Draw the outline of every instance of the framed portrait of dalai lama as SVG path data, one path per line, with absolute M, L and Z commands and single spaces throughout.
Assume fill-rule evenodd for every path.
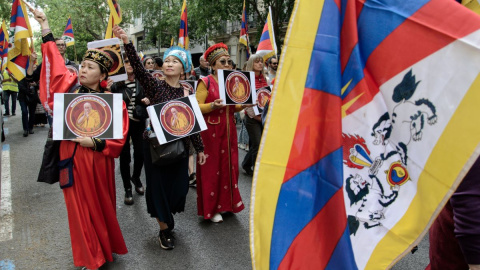
M 122 108 L 122 94 L 62 94 L 58 93 L 54 95 L 53 130 L 53 140 L 70 140 L 79 137 L 94 137 L 104 139 L 119 139 L 123 138 L 122 130 L 123 126 L 122 117 L 123 119 Z
M 253 108 L 256 116 L 262 114 L 263 111 L 268 100 L 270 100 L 272 88 L 272 85 L 264 87 L 263 87 L 256 90 L 257 102 L 257 106 L 256 106 Z
M 164 144 L 202 131 L 207 129 L 207 127 L 197 101 L 195 95 L 189 95 L 191 96 L 181 98 L 158 104 L 147 107 L 147 109 L 152 126 L 160 144 Z
M 111 79 L 115 82 L 120 81 L 125 81 L 128 77 L 124 65 L 123 57 L 124 49 L 122 43 L 118 38 L 111 38 L 113 39 L 99 40 L 87 43 L 88 49 L 99 49 L 104 51 L 108 53 L 113 60 L 113 64 L 108 74 Z
M 224 104 L 228 105 L 245 104 L 256 104 L 256 99 L 254 73 L 252 72 L 248 72 L 232 70 L 218 70 L 218 78 L 219 90 L 220 98 L 224 100 Z

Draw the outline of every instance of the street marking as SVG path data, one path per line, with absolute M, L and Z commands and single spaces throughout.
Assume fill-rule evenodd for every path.
M 2 148 L 1 174 L 0 207 L 0 242 L 12 239 L 13 235 L 13 218 L 11 198 L 11 185 L 10 162 L 10 148 L 9 144 L 4 144 Z
M 9 131 L 8 128 L 5 127 L 4 130 L 4 135 L 8 135 Z
M 9 260 L 4 260 L 0 261 L 0 269 L 5 270 L 13 270 L 15 269 L 15 265 L 14 265 L 13 261 Z

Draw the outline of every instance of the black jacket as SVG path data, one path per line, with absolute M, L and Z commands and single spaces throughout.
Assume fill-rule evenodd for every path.
M 128 108 L 132 94 L 132 90 L 126 86 L 125 82 L 123 81 L 119 81 L 121 82 L 116 82 L 112 85 L 111 90 L 112 93 L 122 93 L 123 95 L 123 100 L 126 104 L 127 108 Z M 135 81 L 136 85 L 135 105 L 134 103 L 134 107 L 139 106 L 146 107 L 146 105 L 142 102 L 140 101 L 145 97 L 143 89 L 136 79 Z

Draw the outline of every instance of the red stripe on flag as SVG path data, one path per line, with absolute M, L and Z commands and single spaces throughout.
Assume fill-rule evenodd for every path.
M 356 5 L 357 1 L 355 0 L 349 0 L 346 5 L 344 20 L 340 35 L 341 39 L 341 53 L 340 57 L 342 74 L 350 58 L 352 51 L 358 42 L 357 27 L 357 21 L 358 15 L 363 7 L 363 3 Z
M 291 245 L 285 256 L 280 264 L 278 269 L 323 269 L 327 266 L 334 251 L 346 228 L 347 222 L 344 204 L 343 190 L 339 189 L 312 220 L 298 235 L 294 240 Z
M 341 114 L 340 112 L 341 98 L 322 91 L 306 88 L 303 98 L 298 118 L 295 136 L 292 145 L 284 179 L 285 182 L 314 164 L 327 155 L 336 150 L 342 145 L 341 126 Z
M 343 101 L 344 104 L 355 98 L 360 94 L 365 93 L 347 112 L 351 113 L 371 101 L 374 96 L 378 93 L 379 89 L 378 87 L 403 70 L 441 49 L 456 40 L 474 32 L 480 28 L 480 18 L 466 9 L 458 9 L 458 3 L 451 1 L 432 0 L 426 4 L 390 34 L 372 53 L 368 59 L 364 71 L 365 77 L 347 96 Z M 393 64 L 384 64 L 386 61 Z M 436 14 L 436 16 L 431 16 L 431 14 Z M 369 92 L 365 94 L 367 88 Z M 464 22 L 468 19 L 468 23 Z

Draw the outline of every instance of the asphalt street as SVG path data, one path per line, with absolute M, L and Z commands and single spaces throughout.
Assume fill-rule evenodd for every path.
M 17 115 L 5 117 L 6 140 L 3 144 L 2 159 L 2 169 L 0 233 L 0 269 L 78 269 L 73 264 L 66 210 L 62 192 L 57 184 L 50 185 L 36 182 L 48 129 L 47 127 L 34 127 L 35 133 L 23 138 L 22 133 L 20 108 L 17 103 Z M 249 217 L 251 178 L 241 172 L 239 182 L 240 189 L 246 208 L 241 213 L 226 215 L 222 224 L 215 224 L 197 216 L 196 201 L 196 188 L 189 188 L 185 212 L 175 215 L 175 228 L 176 246 L 174 250 L 166 251 L 161 249 L 157 239 L 159 225 L 147 214 L 144 196 L 134 195 L 135 205 L 127 206 L 123 204 L 124 193 L 117 160 L 116 165 L 117 215 L 129 252 L 125 255 L 114 255 L 114 262 L 105 264 L 102 269 L 251 269 L 251 262 L 249 244 Z M 393 269 L 424 269 L 428 262 L 428 240 L 424 239 L 419 246 L 419 251 L 402 259 Z M 240 162 L 245 154 L 245 150 L 239 150 Z M 144 173 L 141 178 L 145 184 Z

